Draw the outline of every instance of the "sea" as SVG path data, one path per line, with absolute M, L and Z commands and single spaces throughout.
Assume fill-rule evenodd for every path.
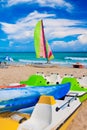
M 71 68 L 72 64 L 74 64 L 78 62 L 86 66 L 84 67 L 87 67 L 87 52 L 53 52 L 54 56 L 54 59 L 50 61 L 52 63 L 50 64 L 55 64 L 63 66 L 70 66 Z M 47 62 L 46 59 L 38 58 L 36 58 L 35 52 L 0 52 L 0 61 L 3 61 L 1 60 L 8 56 L 9 58 L 10 56 L 13 60 L 13 62 L 18 63 L 25 64 L 40 63 L 45 63 Z

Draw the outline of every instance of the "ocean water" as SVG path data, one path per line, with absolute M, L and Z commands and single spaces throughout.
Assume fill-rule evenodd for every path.
M 52 60 L 51 61 L 52 64 L 58 64 L 64 66 L 73 66 L 71 65 L 77 62 L 79 62 L 87 67 L 87 52 L 83 53 L 84 52 L 72 52 L 74 53 L 70 52 L 56 52 L 52 53 L 54 54 L 54 59 Z M 25 64 L 32 63 L 46 63 L 46 59 L 38 58 L 36 58 L 36 56 L 34 52 L 14 52 L 16 53 L 12 52 L 8 52 L 4 53 L 5 52 L 1 53 L 0 54 L 0 60 L 7 56 L 11 57 L 12 59 L 13 57 L 14 62 L 17 62 Z

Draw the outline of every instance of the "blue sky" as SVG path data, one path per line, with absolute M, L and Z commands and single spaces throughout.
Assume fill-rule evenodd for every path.
M 82 51 L 83 52 L 87 52 L 87 0 L 0 0 L 0 52 L 21 52 L 19 51 L 25 52 L 34 51 L 34 37 L 33 39 L 34 30 L 36 23 L 41 19 L 43 19 L 44 26 L 45 32 L 45 36 L 49 43 L 53 51 L 63 52 L 67 51 L 76 52 Z

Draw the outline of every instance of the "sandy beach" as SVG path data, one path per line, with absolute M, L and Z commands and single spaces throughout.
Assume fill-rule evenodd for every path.
M 84 68 L 82 69 L 71 68 L 58 66 L 44 67 L 46 68 L 42 67 L 37 67 L 30 65 L 24 65 L 22 66 L 8 66 L 8 68 L 0 68 L 0 86 L 7 85 L 9 85 L 11 83 L 15 83 L 19 82 L 18 83 L 22 80 L 24 80 L 28 79 L 29 76 L 36 73 L 37 72 L 43 72 L 47 74 L 54 73 L 58 73 L 61 75 L 59 76 L 64 76 L 64 74 L 73 74 L 75 78 L 76 77 L 82 77 L 83 75 L 87 75 L 87 69 Z M 79 112 L 74 120 L 72 121 L 67 130 L 87 130 L 87 101 L 85 101 L 82 105 L 79 110 Z

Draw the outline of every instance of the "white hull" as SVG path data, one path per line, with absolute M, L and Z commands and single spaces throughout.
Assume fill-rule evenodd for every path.
M 74 97 L 65 97 L 65 99 L 63 100 L 57 100 L 55 101 L 54 99 L 54 102 L 51 98 L 50 103 L 52 104 L 47 104 L 47 101 L 50 99 L 46 99 L 46 103 L 41 103 L 41 102 L 36 105 L 34 110 L 32 114 L 30 119 L 26 121 L 19 126 L 18 130 L 56 130 L 56 129 L 61 127 L 66 120 L 78 109 L 81 104 L 78 98 Z M 45 101 L 44 98 L 42 101 Z

